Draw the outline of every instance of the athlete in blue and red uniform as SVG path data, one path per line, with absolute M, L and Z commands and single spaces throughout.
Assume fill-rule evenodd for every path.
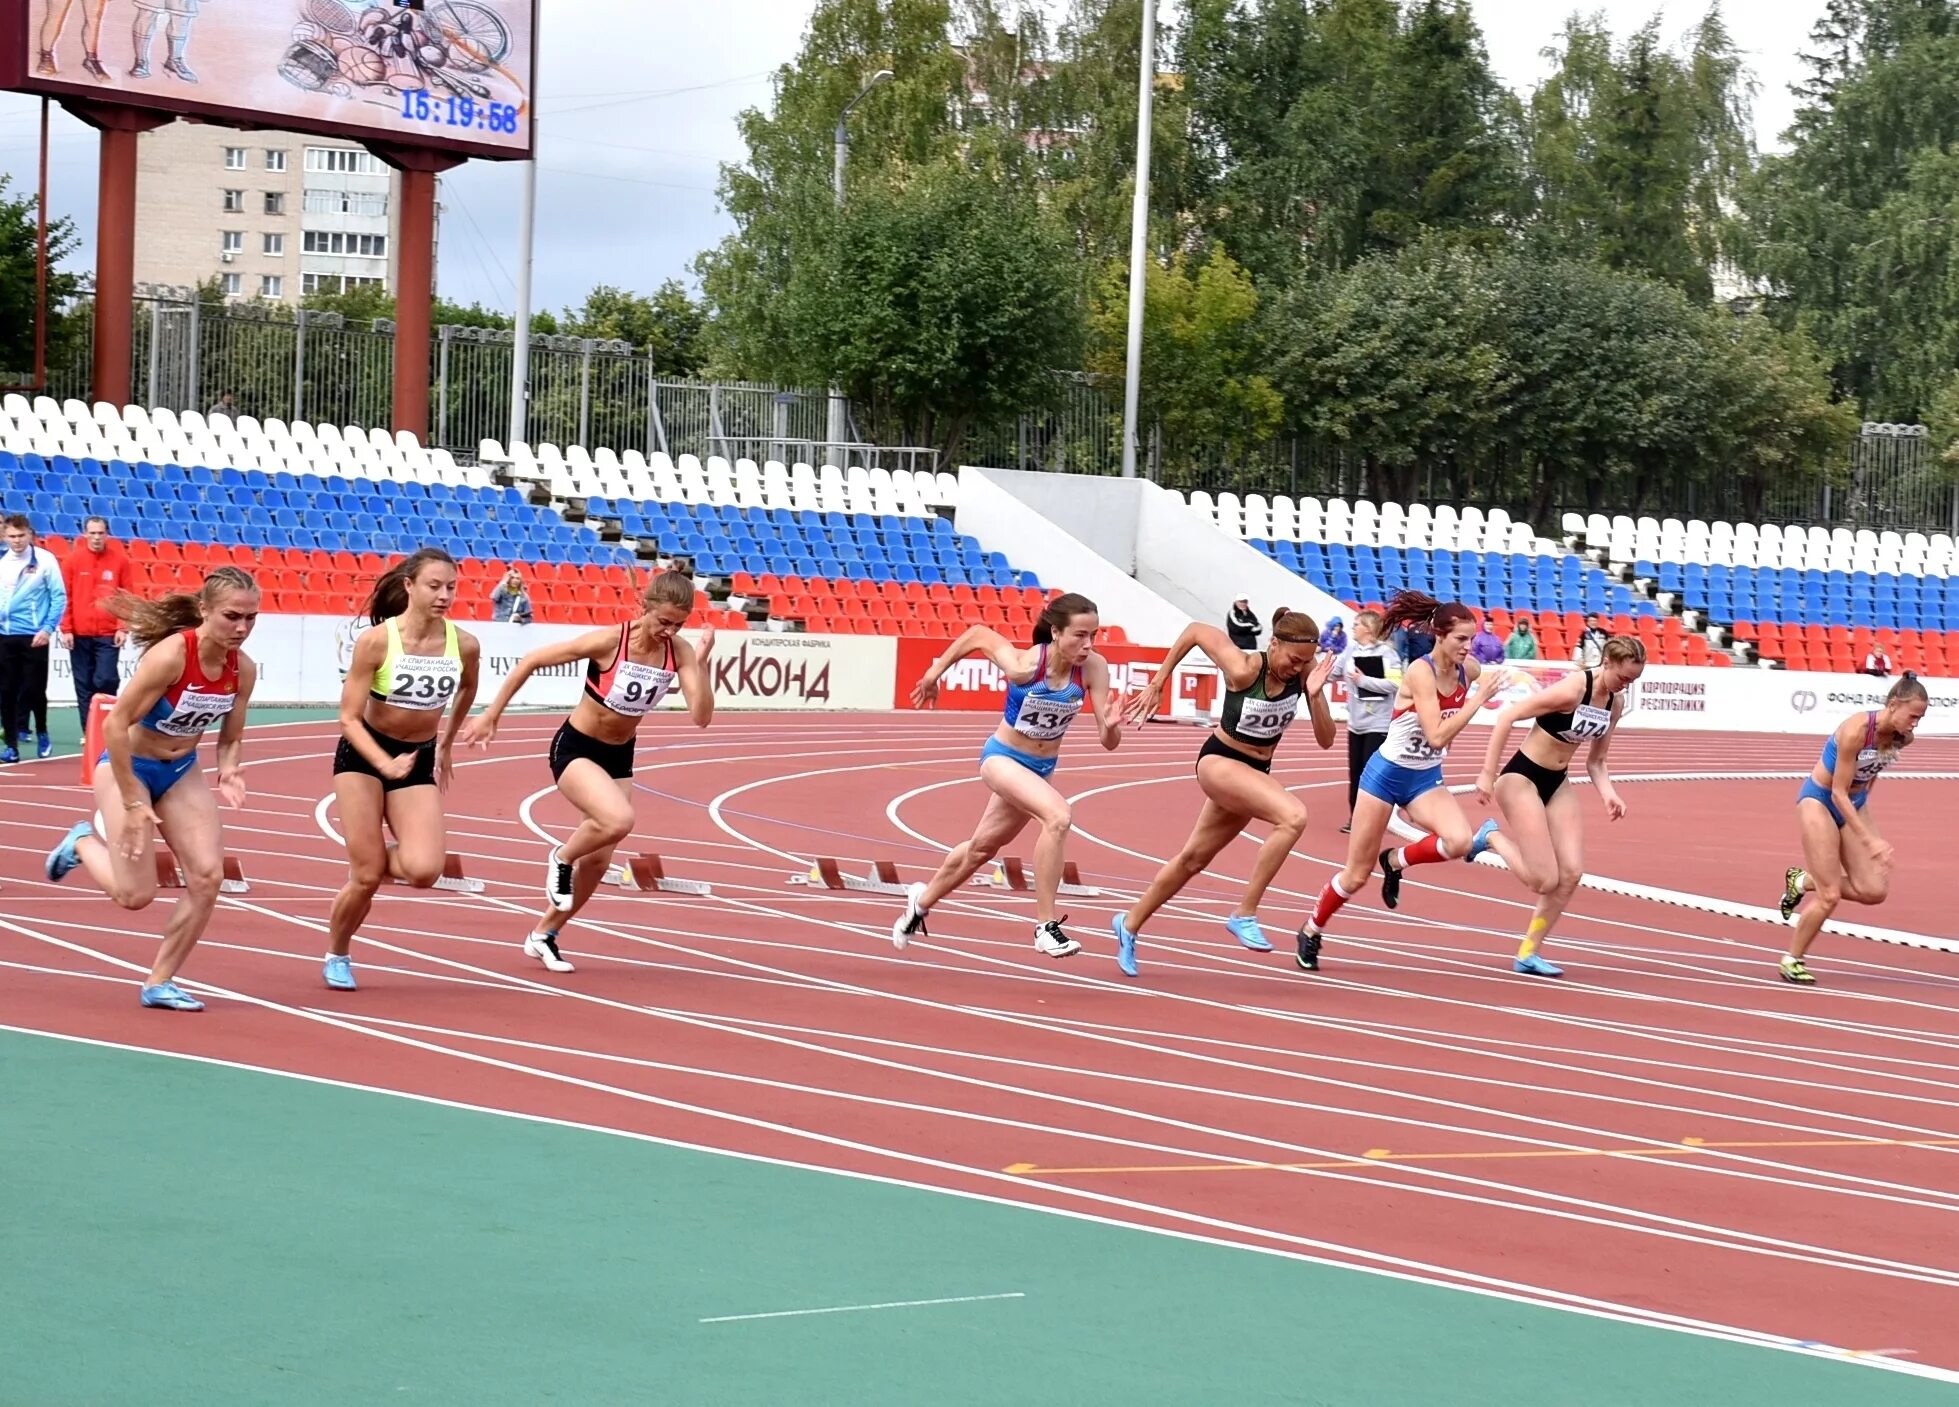
M 213 726 L 219 727 L 217 796 L 235 809 L 246 800 L 240 760 L 247 711 L 257 672 L 253 661 L 239 651 L 257 621 L 261 595 L 251 576 L 236 567 L 220 567 L 207 577 L 199 595 L 172 594 L 150 602 L 123 594 L 108 603 L 145 653 L 106 721 L 106 751 L 95 769 L 96 822 L 78 822 L 46 858 L 47 877 L 58 882 L 79 866 L 123 909 L 141 910 L 155 899 L 157 879 L 152 834 L 160 832 L 185 876 L 186 896 L 171 912 L 160 948 L 139 996 L 143 1007 L 198 1011 L 204 1006 L 173 980 L 208 925 L 223 876 L 223 835 L 215 799 L 197 764 L 199 739 Z
M 1810 945 L 1841 899 L 1874 906 L 1888 898 L 1893 851 L 1864 809 L 1877 779 L 1911 741 L 1930 704 L 1926 688 L 1914 675 L 1907 673 L 1890 689 L 1882 708 L 1846 718 L 1825 742 L 1818 765 L 1799 791 L 1797 809 L 1806 866 L 1787 870 L 1780 911 L 1786 922 L 1808 894 L 1814 900 L 1802 910 L 1791 946 L 1778 965 L 1784 981 L 1808 985 L 1816 981 L 1803 962 Z
M 962 886 L 1033 819 L 1042 829 L 1035 848 L 1036 950 L 1058 959 L 1078 952 L 1081 944 L 1065 934 L 1055 910 L 1072 810 L 1049 779 L 1057 767 L 1061 742 L 1085 703 L 1092 707 L 1104 748 L 1114 750 L 1121 741 L 1120 721 L 1111 705 L 1107 662 L 1092 649 L 1100 618 L 1094 602 L 1071 592 L 1049 602 L 1036 623 L 1030 648 L 1017 647 L 986 626 L 970 626 L 929 668 L 912 693 L 914 707 L 929 707 L 936 698 L 938 681 L 955 662 L 976 651 L 990 658 L 1009 683 L 1003 718 L 981 752 L 980 778 L 992 794 L 971 838 L 951 850 L 930 882 L 911 886 L 891 939 L 902 950 L 914 934 L 923 932 L 930 907 Z
M 714 700 L 705 665 L 712 648 L 713 627 L 704 628 L 698 650 L 678 635 L 692 612 L 695 590 L 691 576 L 670 570 L 655 577 L 644 595 L 642 615 L 618 626 L 597 629 L 532 651 L 519 661 L 486 711 L 465 724 L 458 738 L 464 745 L 485 746 L 494 738 L 501 716 L 525 682 L 539 669 L 586 661 L 585 692 L 553 739 L 548 762 L 560 793 L 582 813 L 583 820 L 570 838 L 551 852 L 544 910 L 523 944 L 524 951 L 555 973 L 575 970 L 559 950 L 559 938 L 601 884 L 617 845 L 631 834 L 637 818 L 630 798 L 639 725 L 678 682 L 694 724 L 705 729 L 713 719 Z

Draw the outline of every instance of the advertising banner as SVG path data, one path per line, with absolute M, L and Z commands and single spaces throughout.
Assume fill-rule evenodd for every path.
M 534 0 L 431 0 L 413 7 L 377 0 L 0 0 L 8 56 L 0 85 L 205 117 L 213 121 L 452 150 L 465 155 L 523 158 L 532 147 Z
M 954 664 L 940 680 L 936 709 L 966 711 L 999 711 L 1005 706 L 1006 680 L 999 668 L 985 657 L 975 655 Z M 896 641 L 895 679 L 884 706 L 910 710 L 912 691 L 951 641 L 908 638 Z M 1168 652 L 1158 647 L 1123 645 L 1096 648 L 1110 664 L 1111 691 L 1126 696 L 1145 687 Z M 1170 702 L 1167 698 L 1159 712 L 1168 717 Z

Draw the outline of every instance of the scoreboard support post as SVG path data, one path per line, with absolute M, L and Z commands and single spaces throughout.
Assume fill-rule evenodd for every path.
M 408 431 L 426 443 L 429 427 L 430 367 L 437 174 L 459 165 L 462 159 L 439 151 L 369 143 L 373 155 L 401 172 L 401 198 L 393 376 L 393 431 Z

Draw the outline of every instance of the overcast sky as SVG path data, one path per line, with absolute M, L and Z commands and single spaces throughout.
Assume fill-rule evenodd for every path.
M 767 102 L 769 71 L 795 56 L 811 0 L 725 0 L 703 5 L 637 0 L 543 0 L 536 292 L 538 306 L 555 309 L 576 302 L 597 281 L 648 291 L 670 276 L 690 279 L 693 256 L 728 231 L 714 194 L 719 162 L 743 155 L 733 119 L 744 107 Z M 444 297 L 508 310 L 513 306 L 519 178 L 516 166 L 473 161 L 444 179 L 439 281 Z M 1772 146 L 1794 111 L 1786 86 L 1800 74 L 1794 61 L 1823 0 L 1728 0 L 1722 9 L 1759 82 L 1756 123 L 1762 145 Z M 1547 72 L 1540 52 L 1552 39 L 1567 8 L 1544 0 L 1471 0 L 1500 79 L 1525 92 Z M 96 137 L 57 109 L 52 148 L 51 211 L 75 216 L 88 240 L 95 205 Z M 38 100 L 0 93 L 0 169 L 29 191 L 34 185 Z M 1625 34 L 1659 11 L 1670 44 L 1701 19 L 1708 0 L 1602 0 L 1576 8 L 1603 13 L 1615 34 Z

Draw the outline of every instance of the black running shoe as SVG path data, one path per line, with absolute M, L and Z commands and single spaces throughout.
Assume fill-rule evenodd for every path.
M 1382 886 L 1382 901 L 1390 909 L 1395 909 L 1398 905 L 1403 870 L 1393 864 L 1394 849 L 1387 849 L 1382 851 L 1379 857 L 1379 865 L 1383 875 Z
M 1296 936 L 1296 962 L 1298 967 L 1307 971 L 1319 971 L 1319 957 L 1322 940 L 1321 935 L 1312 931 L 1306 926 L 1301 926 Z
M 547 862 L 547 876 L 546 893 L 547 899 L 554 909 L 567 912 L 573 905 L 573 865 L 563 860 L 561 847 L 553 849 Z

